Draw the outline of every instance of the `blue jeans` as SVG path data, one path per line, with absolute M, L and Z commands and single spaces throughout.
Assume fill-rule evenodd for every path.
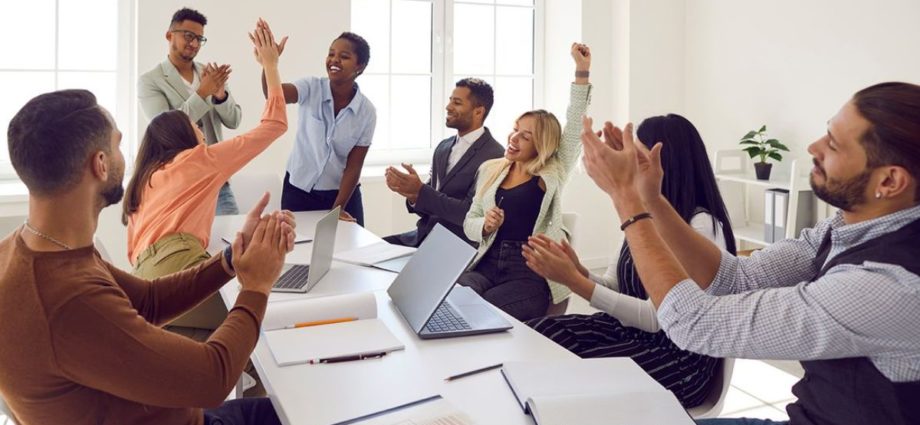
M 216 215 L 234 215 L 239 214 L 239 211 L 235 197 L 227 181 L 220 189 L 216 210 Z
M 208 409 L 204 411 L 204 425 L 282 425 L 269 399 L 263 397 L 261 398 L 245 398 L 228 401 L 216 408 L 212 409 Z
M 736 418 L 719 418 L 717 419 L 700 419 L 695 421 L 697 425 L 788 425 L 789 421 L 775 421 L 764 419 Z

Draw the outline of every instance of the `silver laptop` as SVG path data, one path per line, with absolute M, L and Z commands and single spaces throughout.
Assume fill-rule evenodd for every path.
M 340 212 L 339 206 L 325 215 L 317 222 L 314 234 L 310 265 L 285 265 L 285 271 L 273 285 L 272 291 L 279 292 L 287 292 L 304 293 L 310 291 L 325 275 L 331 267 L 338 223 Z
M 401 271 L 389 288 L 388 293 L 398 310 L 421 339 L 429 339 L 497 332 L 512 328 L 511 324 L 498 313 L 495 308 L 468 287 L 455 286 L 457 279 L 464 271 L 477 252 L 474 248 L 442 226 L 438 224 L 423 242 Z

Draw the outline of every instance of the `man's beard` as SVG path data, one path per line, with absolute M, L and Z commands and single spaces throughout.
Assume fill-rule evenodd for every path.
M 843 181 L 838 180 L 827 177 L 822 168 L 816 163 L 823 176 L 825 177 L 825 182 L 823 186 L 816 185 L 814 174 L 810 179 L 810 185 L 817 198 L 835 207 L 848 212 L 852 211 L 853 207 L 865 203 L 865 191 L 870 179 L 872 170 L 868 169 L 856 176 L 847 180 Z
M 124 189 L 122 185 L 123 173 L 123 168 L 120 173 L 111 173 L 106 186 L 101 193 L 104 203 L 103 208 L 111 205 L 116 204 L 122 200 L 124 193 Z

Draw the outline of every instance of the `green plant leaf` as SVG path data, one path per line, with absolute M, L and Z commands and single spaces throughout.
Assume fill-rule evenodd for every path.
M 741 149 L 744 151 L 748 153 L 750 158 L 753 158 L 761 154 L 761 149 L 760 149 L 756 147 L 748 147 L 750 148 Z
M 760 143 L 754 140 L 748 139 L 747 140 L 743 140 L 740 142 L 739 143 L 743 145 L 760 145 Z
M 754 131 L 750 131 L 742 137 L 742 140 L 750 139 L 754 137 L 756 134 L 756 132 Z
M 778 141 L 779 140 L 773 139 L 771 139 L 767 141 L 773 148 L 784 151 L 789 151 L 788 147 Z
M 762 133 L 766 131 L 766 125 L 763 125 L 760 129 L 759 131 L 758 129 L 758 133 Z
M 767 154 L 767 156 L 777 161 L 781 161 L 782 160 L 782 156 L 779 153 L 775 152 L 771 152 Z

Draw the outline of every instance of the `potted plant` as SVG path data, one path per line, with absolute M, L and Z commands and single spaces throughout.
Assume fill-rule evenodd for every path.
M 772 164 L 766 162 L 768 158 L 778 161 L 783 160 L 780 151 L 790 152 L 788 148 L 776 139 L 767 139 L 766 132 L 767 130 L 765 124 L 758 130 L 754 130 L 750 131 L 742 137 L 739 143 L 745 147 L 742 150 L 748 153 L 751 158 L 759 157 L 759 161 L 754 163 L 756 176 L 758 180 L 769 180 Z

